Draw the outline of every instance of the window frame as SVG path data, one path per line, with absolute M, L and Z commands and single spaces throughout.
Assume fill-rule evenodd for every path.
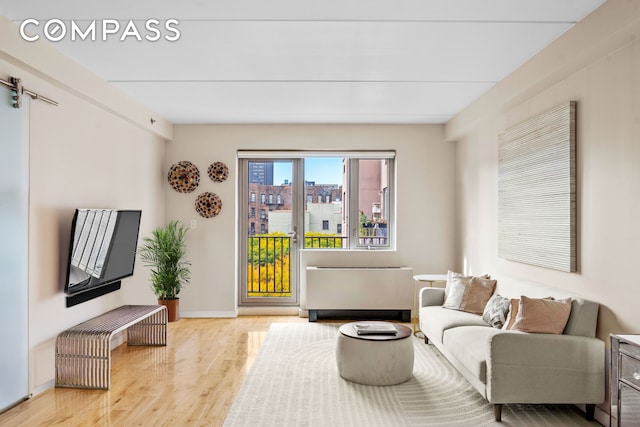
M 395 150 L 326 150 L 267 150 L 263 151 L 239 150 L 238 157 L 244 159 L 301 159 L 298 170 L 293 172 L 299 177 L 296 191 L 300 201 L 299 212 L 296 217 L 300 224 L 301 250 L 396 250 L 397 240 L 396 231 L 396 206 L 397 202 L 396 173 L 396 166 L 397 158 Z M 344 174 L 348 175 L 343 183 L 342 196 L 335 202 L 341 202 L 343 211 L 342 226 L 342 236 L 347 238 L 347 245 L 341 248 L 323 248 L 305 247 L 304 242 L 304 208 L 307 202 L 313 203 L 313 197 L 308 201 L 309 195 L 304 193 L 304 182 L 305 178 L 304 169 L 304 159 L 313 157 L 332 158 L 344 158 Z M 359 191 L 358 160 L 374 160 L 387 160 L 387 187 L 381 189 L 385 206 L 383 210 L 387 225 L 386 244 L 380 245 L 361 244 L 359 233 L 360 226 L 358 192 Z M 331 198 L 328 203 L 332 202 Z
M 396 246 L 395 225 L 395 205 L 396 201 L 395 182 L 395 156 L 367 156 L 359 157 L 345 156 L 340 153 L 327 153 L 324 157 L 342 158 L 345 165 L 343 171 L 346 176 L 346 185 L 343 185 L 343 196 L 341 201 L 343 212 L 342 233 L 335 233 L 347 239 L 347 245 L 340 247 L 330 247 L 322 248 L 310 246 L 306 246 L 306 238 L 301 249 L 308 250 L 394 250 Z M 366 239 L 366 236 L 360 236 L 359 200 L 360 196 L 359 179 L 359 160 L 381 160 L 386 162 L 386 168 L 387 186 L 380 189 L 383 197 L 384 208 L 382 214 L 386 221 L 386 236 L 376 236 L 372 239 Z M 305 193 L 303 198 L 308 203 L 313 203 L 313 195 Z M 376 244 L 376 237 L 385 237 L 383 244 Z M 306 235 L 307 229 L 303 227 L 303 234 Z M 330 231 L 330 226 L 328 231 L 323 227 L 322 232 Z M 345 232 L 345 221 L 348 227 Z M 305 179 L 303 166 L 303 180 Z M 304 155 L 302 159 L 304 164 Z
M 348 190 L 347 194 L 348 200 L 348 219 L 355 218 L 355 221 L 349 220 L 348 224 L 349 230 L 349 249 L 355 249 L 378 250 L 387 250 L 395 248 L 395 203 L 396 198 L 395 189 L 395 158 L 382 157 L 377 159 L 387 161 L 387 187 L 381 189 L 384 195 L 385 211 L 388 215 L 386 226 L 387 231 L 386 240 L 386 244 L 378 244 L 374 245 L 366 243 L 366 239 L 360 240 L 359 199 L 359 160 L 373 160 L 370 158 L 350 158 L 348 164 Z

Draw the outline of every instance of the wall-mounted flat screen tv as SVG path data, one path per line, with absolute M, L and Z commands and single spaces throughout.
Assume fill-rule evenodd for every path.
M 66 279 L 64 291 L 67 296 L 67 308 L 114 291 L 120 289 L 122 279 L 133 275 L 141 215 L 141 210 L 77 209 L 72 220 L 71 233 Z

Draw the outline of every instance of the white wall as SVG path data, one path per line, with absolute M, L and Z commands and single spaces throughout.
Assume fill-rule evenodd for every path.
M 446 128 L 447 140 L 457 141 L 457 191 L 460 268 L 468 272 L 489 272 L 500 279 L 526 279 L 565 289 L 601 303 L 597 336 L 608 343 L 608 333 L 640 333 L 640 288 L 635 277 L 635 265 L 640 257 L 640 124 L 640 1 L 608 1 L 599 9 L 449 122 Z M 569 100 L 577 100 L 577 147 L 578 273 L 566 273 L 505 260 L 497 257 L 498 232 L 497 227 L 497 136 L 512 126 Z
M 292 214 L 290 210 L 281 210 L 279 211 L 270 211 L 267 213 L 268 217 L 269 232 L 271 233 L 276 232 L 287 233 L 292 230 Z M 256 230 L 257 233 L 260 233 L 260 230 Z
M 333 203 L 307 203 L 308 224 L 305 224 L 305 231 L 339 235 L 337 232 L 337 225 L 342 223 L 342 207 L 341 203 L 335 202 Z M 328 230 L 323 230 L 323 221 L 328 221 Z
M 55 336 L 62 330 L 123 304 L 154 303 L 155 299 L 148 287 L 148 273 L 137 263 L 134 277 L 123 280 L 121 290 L 67 309 L 63 290 L 71 220 L 75 208 L 82 207 L 125 209 L 143 209 L 141 234 L 148 234 L 151 229 L 164 222 L 164 173 L 161 167 L 164 155 L 164 136 L 170 137 L 171 126 L 159 119 L 157 130 L 148 128 L 151 114 L 127 97 L 109 88 L 107 84 L 62 56 L 44 42 L 28 43 L 18 39 L 15 24 L 0 17 L 0 78 L 7 80 L 9 76 L 21 77 L 25 87 L 60 102 L 58 107 L 32 100 L 30 109 L 29 266 L 29 350 L 30 392 L 36 393 L 53 385 Z
M 238 183 L 236 152 L 240 149 L 307 149 L 314 150 L 375 149 L 396 150 L 397 188 L 397 251 L 354 251 L 350 252 L 309 250 L 302 252 L 302 272 L 306 265 L 404 265 L 413 267 L 416 273 L 442 273 L 455 264 L 454 227 L 454 180 L 455 146 L 443 140 L 443 126 L 435 125 L 184 125 L 174 127 L 174 141 L 168 144 L 164 166 L 165 171 L 174 163 L 181 160 L 189 160 L 197 165 L 202 174 L 200 186 L 191 194 L 177 193 L 165 184 L 166 220 L 179 219 L 187 223 L 195 218 L 198 227 L 190 232 L 189 245 L 192 262 L 192 283 L 181 292 L 181 315 L 230 316 L 236 315 L 237 278 L 236 245 L 238 216 L 236 198 Z M 196 196 L 205 191 L 215 192 L 223 199 L 223 209 L 219 216 L 209 219 L 200 218 L 193 207 Z M 213 161 L 223 161 L 230 169 L 230 178 L 223 183 L 213 183 L 206 175 L 207 168 Z M 304 275 L 301 282 L 301 306 L 305 309 Z M 413 288 L 414 283 L 406 283 Z

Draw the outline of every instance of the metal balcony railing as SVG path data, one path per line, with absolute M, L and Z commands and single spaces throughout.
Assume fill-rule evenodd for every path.
M 305 248 L 337 249 L 348 248 L 348 237 L 338 236 L 305 236 Z
M 291 296 L 291 265 L 290 260 L 291 238 L 287 236 L 254 236 L 248 238 L 247 270 L 247 293 L 249 297 L 284 297 Z
M 288 297 L 292 295 L 291 236 L 273 236 L 255 235 L 248 237 L 247 252 L 247 296 L 252 297 Z M 345 249 L 349 247 L 348 237 L 338 236 L 318 236 L 306 235 L 304 239 L 304 248 L 310 249 Z M 378 235 L 374 233 L 366 233 L 366 235 L 359 235 L 359 245 L 381 246 L 387 244 L 387 237 Z
M 388 237 L 386 224 L 383 228 L 378 226 L 374 227 L 361 227 L 359 234 L 359 246 L 388 246 Z

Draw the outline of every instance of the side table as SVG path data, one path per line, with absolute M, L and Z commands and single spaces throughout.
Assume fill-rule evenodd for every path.
M 447 274 L 423 274 L 419 275 L 413 275 L 414 283 L 414 301 L 412 317 L 413 331 L 414 335 L 417 335 L 418 332 L 421 332 L 419 328 L 418 321 L 419 308 L 418 305 L 418 299 L 417 297 L 420 283 L 428 283 L 429 287 L 433 287 L 433 284 L 437 282 L 446 282 L 447 278 Z
M 385 386 L 399 384 L 408 380 L 413 376 L 414 356 L 414 343 L 410 338 L 412 333 L 411 329 L 402 325 L 386 322 L 360 321 L 342 325 L 339 329 L 336 347 L 336 361 L 339 375 L 344 379 L 364 385 Z M 354 326 L 359 324 L 368 325 L 374 325 L 380 323 L 393 324 L 397 331 L 396 335 L 358 335 Z
M 625 335 L 611 334 L 611 369 L 610 388 L 611 394 L 610 425 L 624 427 L 638 426 L 640 418 L 640 335 Z

